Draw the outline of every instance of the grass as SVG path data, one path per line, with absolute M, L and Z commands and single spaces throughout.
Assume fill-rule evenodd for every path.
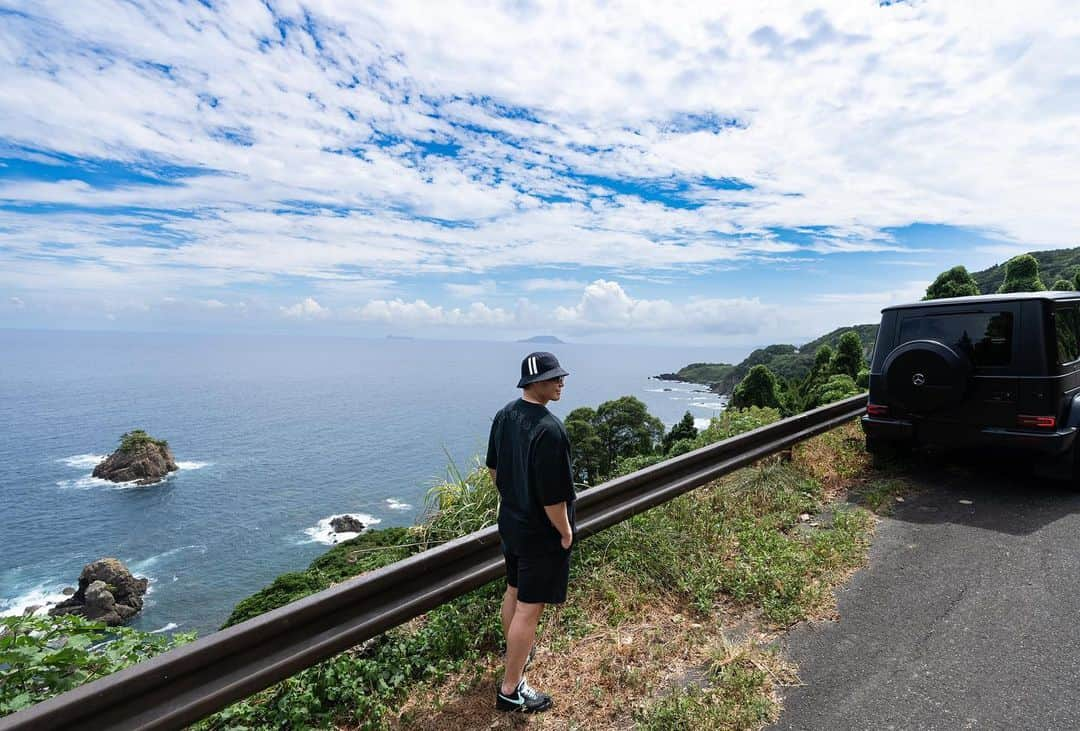
M 669 731 L 673 729 L 695 729 L 723 731 L 757 728 L 776 720 L 780 707 L 773 696 L 777 687 L 795 685 L 799 681 L 794 669 L 776 653 L 751 644 L 737 646 L 723 642 L 711 655 L 702 684 L 692 683 L 679 687 L 638 711 L 635 719 L 637 728 L 643 731 Z

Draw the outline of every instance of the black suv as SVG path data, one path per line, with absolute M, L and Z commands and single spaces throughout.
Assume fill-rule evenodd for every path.
M 922 445 L 948 447 L 988 447 L 1015 449 L 1039 455 L 1039 472 L 1064 477 L 1079 475 L 1076 434 L 1080 421 L 1080 292 L 1057 291 L 940 299 L 884 308 L 872 360 L 867 411 L 862 421 L 869 452 L 880 453 L 896 448 Z

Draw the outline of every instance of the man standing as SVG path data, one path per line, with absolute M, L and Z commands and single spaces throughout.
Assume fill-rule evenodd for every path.
M 574 538 L 574 494 L 569 441 L 564 425 L 546 407 L 547 402 L 559 400 L 566 374 L 553 354 L 534 351 L 522 361 L 518 388 L 524 388 L 522 397 L 504 406 L 495 416 L 490 435 L 486 463 L 500 495 L 498 523 L 505 560 L 508 584 L 501 609 L 502 623 L 507 644 L 505 673 L 496 696 L 496 708 L 507 711 L 536 712 L 547 710 L 553 702 L 549 695 L 530 688 L 523 676 L 535 640 L 537 624 L 545 604 L 565 602 L 568 580 L 571 548 Z

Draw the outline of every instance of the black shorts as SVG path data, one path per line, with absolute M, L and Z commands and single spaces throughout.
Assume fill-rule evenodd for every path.
M 503 543 L 503 549 L 508 585 L 518 589 L 518 601 L 529 603 L 562 604 L 566 600 L 569 572 L 571 550 L 556 549 L 555 551 L 541 554 L 519 556 L 510 552 Z

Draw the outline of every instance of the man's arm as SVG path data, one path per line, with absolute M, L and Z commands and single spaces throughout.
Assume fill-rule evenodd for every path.
M 569 550 L 572 544 L 573 536 L 568 519 L 566 502 L 562 502 L 552 505 L 545 505 L 544 510 L 549 520 L 561 535 L 561 545 L 564 550 Z

